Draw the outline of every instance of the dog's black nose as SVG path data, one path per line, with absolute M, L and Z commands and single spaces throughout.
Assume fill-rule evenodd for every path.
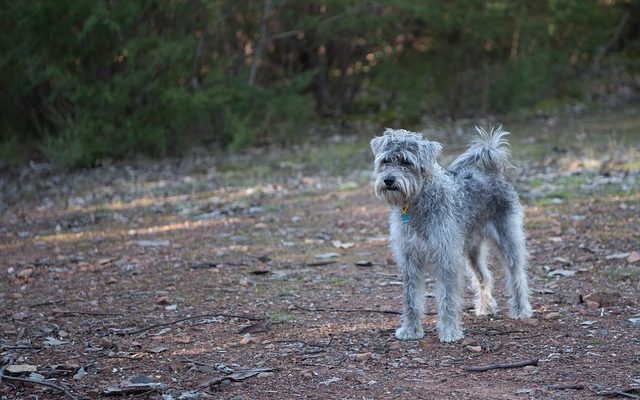
M 395 178 L 393 176 L 389 176 L 385 178 L 384 177 L 384 181 L 385 185 L 390 186 L 392 186 L 395 182 Z

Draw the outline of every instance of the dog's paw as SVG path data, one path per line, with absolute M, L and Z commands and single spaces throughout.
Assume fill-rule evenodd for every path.
M 449 343 L 458 341 L 464 338 L 463 330 L 459 328 L 446 328 L 440 330 L 439 335 L 439 341 Z
M 477 301 L 475 305 L 475 316 L 490 316 L 496 314 L 498 308 L 495 299 L 491 298 L 484 301 Z
M 420 339 L 424 337 L 424 333 L 423 328 L 419 326 L 415 327 L 409 327 L 404 325 L 397 329 L 395 333 L 395 337 L 400 340 L 415 340 Z
M 509 317 L 513 319 L 524 319 L 531 318 L 533 314 L 533 313 L 530 306 L 528 307 L 524 307 L 520 309 L 514 310 L 510 310 L 508 314 Z

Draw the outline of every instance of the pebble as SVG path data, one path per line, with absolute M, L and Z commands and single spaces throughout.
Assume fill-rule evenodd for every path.
M 558 312 L 551 312 L 547 314 L 544 317 L 545 320 L 557 319 L 560 318 L 561 314 Z

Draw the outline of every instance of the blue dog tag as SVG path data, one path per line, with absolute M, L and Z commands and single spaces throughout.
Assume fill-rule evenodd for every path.
M 408 205 L 405 206 L 401 208 L 401 217 L 402 221 L 404 224 L 408 224 L 409 223 L 411 219 L 411 215 L 408 212 Z

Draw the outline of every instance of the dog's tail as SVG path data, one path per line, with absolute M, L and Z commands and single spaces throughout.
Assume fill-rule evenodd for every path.
M 487 131 L 484 127 L 475 127 L 478 136 L 471 140 L 468 150 L 453 161 L 448 168 L 451 170 L 457 170 L 466 167 L 470 167 L 474 166 L 483 170 L 501 173 L 511 167 L 509 145 L 505 137 L 510 134 L 500 126 L 496 128 L 491 128 Z

